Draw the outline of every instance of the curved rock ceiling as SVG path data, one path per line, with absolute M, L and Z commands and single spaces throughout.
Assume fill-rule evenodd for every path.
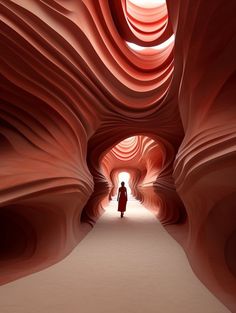
M 1 45 L 0 162 L 1 172 L 0 209 L 0 260 L 2 284 L 46 267 L 64 258 L 78 243 L 96 221 L 114 191 L 111 186 L 116 186 L 119 171 L 124 170 L 130 174 L 130 182 L 133 194 L 149 208 L 183 247 L 196 274 L 231 310 L 235 310 L 236 278 L 236 217 L 235 213 L 236 185 L 236 76 L 235 71 L 236 39 L 236 2 L 219 0 L 209 1 L 177 0 L 145 5 L 136 0 L 86 0 L 82 1 L 74 0 L 1 0 Z M 17 270 L 12 271 L 16 261 L 18 265 Z

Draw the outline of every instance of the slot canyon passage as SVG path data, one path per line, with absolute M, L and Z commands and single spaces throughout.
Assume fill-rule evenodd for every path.
M 196 312 L 213 313 L 236 312 L 236 57 L 236 2 L 219 0 L 76 0 L 0 0 L 1 27 L 0 98 L 0 313 L 41 313 L 146 312 Z M 123 179 L 128 190 L 127 210 L 122 220 L 117 211 L 117 190 Z

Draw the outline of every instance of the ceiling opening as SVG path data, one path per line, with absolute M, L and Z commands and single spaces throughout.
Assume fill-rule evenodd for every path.
M 166 1 L 164 0 L 129 0 L 129 2 L 130 2 L 141 7 L 152 8 L 157 7 L 166 3 Z

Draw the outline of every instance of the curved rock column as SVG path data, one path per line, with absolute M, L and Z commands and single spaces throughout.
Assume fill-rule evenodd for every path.
M 176 186 L 187 211 L 189 227 L 189 232 L 185 245 L 186 251 L 194 270 L 204 283 L 214 292 L 234 311 L 236 310 L 235 298 L 236 292 L 236 264 L 235 251 L 236 217 L 235 213 L 236 191 L 236 108 L 235 104 L 236 94 L 236 58 L 236 22 L 234 13 L 236 9 L 236 3 L 232 1 L 227 2 L 218 0 L 216 1 L 177 1 L 174 5 L 169 0 L 170 14 L 176 33 L 176 60 L 182 60 L 179 67 L 181 79 L 179 89 L 179 107 L 185 135 L 176 158 L 174 174 Z

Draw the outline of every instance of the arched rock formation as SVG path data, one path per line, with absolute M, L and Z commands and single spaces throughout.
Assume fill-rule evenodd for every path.
M 126 138 L 137 136 L 137 157 L 142 155 L 142 162 L 140 171 L 129 169 L 135 195 L 155 211 L 154 205 L 159 208 L 158 216 L 163 223 L 172 225 L 167 228 L 183 246 L 195 273 L 231 310 L 236 311 L 236 258 L 235 254 L 236 236 L 235 202 L 236 198 L 236 74 L 236 36 L 235 1 L 175 0 L 152 7 L 141 7 L 130 0 L 67 0 L 0 0 L 1 19 L 0 142 L 0 173 L 1 177 L 0 200 L 0 263 L 2 284 L 46 267 L 62 259 L 74 248 L 100 215 L 109 195 L 115 168 L 111 150 Z M 143 184 L 139 192 L 135 187 L 140 178 Z M 106 165 L 106 177 L 102 171 L 102 159 Z M 18 266 L 12 270 L 16 261 Z

